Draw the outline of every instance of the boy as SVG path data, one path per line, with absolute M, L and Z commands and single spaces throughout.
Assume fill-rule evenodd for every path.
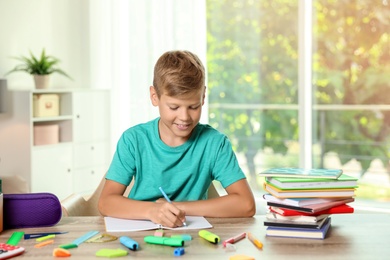
M 109 169 L 106 175 L 106 181 L 99 200 L 99 211 L 104 215 L 121 218 L 134 219 L 148 219 L 155 223 L 170 227 L 182 226 L 185 221 L 185 215 L 199 215 L 207 217 L 252 217 L 255 213 L 255 204 L 253 195 L 244 174 L 240 168 L 228 138 L 208 125 L 200 124 L 201 111 L 205 97 L 205 69 L 197 56 L 187 51 L 171 51 L 164 54 L 159 58 L 155 66 L 153 84 L 150 88 L 150 96 L 153 106 L 158 106 L 160 117 L 146 123 L 137 125 L 125 131 L 118 142 L 116 151 Z M 220 181 L 222 185 L 227 191 L 227 195 L 217 198 L 207 199 L 207 190 L 213 179 Z M 122 195 L 134 177 L 134 184 L 127 199 Z M 172 203 L 164 199 L 159 187 L 163 189 Z

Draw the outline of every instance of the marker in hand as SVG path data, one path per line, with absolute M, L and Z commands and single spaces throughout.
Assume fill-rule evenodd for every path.
M 162 188 L 163 187 L 159 187 L 160 190 L 162 194 L 167 201 L 168 203 L 172 203 L 172 202 Z M 183 221 L 183 225 L 186 226 L 187 226 L 185 221 L 184 223 Z

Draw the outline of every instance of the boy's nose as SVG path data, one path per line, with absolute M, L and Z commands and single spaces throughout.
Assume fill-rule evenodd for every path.
M 180 110 L 179 119 L 180 119 L 184 121 L 188 119 L 189 118 L 190 118 L 188 111 L 188 109 L 182 109 Z

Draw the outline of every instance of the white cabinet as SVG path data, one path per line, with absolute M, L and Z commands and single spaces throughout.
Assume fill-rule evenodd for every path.
M 104 91 L 96 91 L 92 96 L 87 92 L 80 92 L 74 93 L 73 100 L 74 127 L 74 142 L 85 142 L 99 140 L 105 140 L 109 134 L 109 103 L 108 92 Z M 82 131 L 85 129 L 90 129 L 90 131 Z
M 13 107 L 9 117 L 0 120 L 0 174 L 4 173 L 22 175 L 30 184 L 31 192 L 50 192 L 56 194 L 61 200 L 75 192 L 80 193 L 90 193 L 96 188 L 107 170 L 112 156 L 110 141 L 110 90 L 86 89 L 38 89 L 40 90 L 11 91 Z M 55 94 L 59 96 L 59 114 L 54 116 L 34 117 L 33 99 L 34 95 L 43 95 L 46 94 Z M 58 143 L 42 145 L 34 145 L 34 126 L 43 126 L 52 124 L 59 125 Z
M 87 92 L 80 92 L 74 93 L 73 100 L 73 114 L 74 118 L 73 123 L 74 160 L 74 175 L 73 173 L 74 192 L 82 193 L 85 192 L 92 192 L 98 185 L 102 177 L 107 169 L 111 159 L 110 144 L 108 141 L 109 137 L 109 114 L 110 110 L 109 97 L 107 92 L 101 91 L 91 95 Z M 89 128 L 89 132 L 84 130 Z
M 34 147 L 34 151 L 32 153 L 32 174 L 31 183 L 32 191 L 38 192 L 39 191 L 46 191 L 57 194 L 57 196 L 62 197 L 70 194 L 72 190 L 72 170 L 73 166 L 72 155 L 72 144 L 62 144 L 64 145 Z

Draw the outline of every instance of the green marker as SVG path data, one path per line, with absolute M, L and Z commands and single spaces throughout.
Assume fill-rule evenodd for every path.
M 200 237 L 201 237 L 210 242 L 214 244 L 216 244 L 220 241 L 220 237 L 206 230 L 200 230 L 198 233 Z
M 70 243 L 71 244 L 62 244 L 58 246 L 61 248 L 66 249 L 77 248 L 78 246 L 78 245 Z
M 184 241 L 183 239 L 175 238 L 160 237 L 154 236 L 147 236 L 143 238 L 146 243 L 163 245 L 172 246 L 177 246 L 181 247 L 184 246 Z
M 11 236 L 6 243 L 6 244 L 16 246 L 24 235 L 24 232 L 13 232 Z

